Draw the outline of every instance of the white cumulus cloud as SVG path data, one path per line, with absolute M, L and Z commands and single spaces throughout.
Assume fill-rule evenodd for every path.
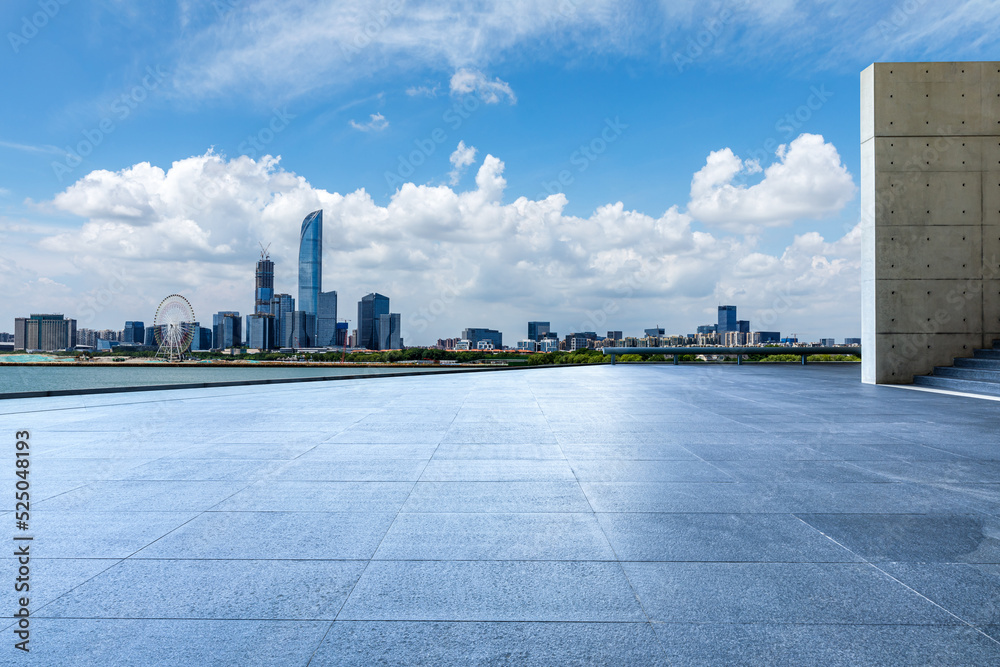
M 352 119 L 349 121 L 349 125 L 356 130 L 367 132 L 372 131 L 381 131 L 386 129 L 390 125 L 387 119 L 380 113 L 370 114 L 369 122 L 359 123 Z
M 737 233 L 756 233 L 762 228 L 786 226 L 799 219 L 824 217 L 839 212 L 855 196 L 856 186 L 833 144 L 825 142 L 823 136 L 803 133 L 789 144 L 780 146 L 776 153 L 779 160 L 763 171 L 763 179 L 752 186 L 733 182 L 739 174 L 753 175 L 761 171 L 759 164 L 752 160 L 743 161 L 728 148 L 712 152 L 703 167 L 692 178 L 688 211 L 696 219 L 710 226 Z
M 476 69 L 462 68 L 455 72 L 450 81 L 450 90 L 453 95 L 468 94 L 477 94 L 486 104 L 496 104 L 505 100 L 512 104 L 516 104 L 517 100 L 516 96 L 509 84 L 498 78 L 489 80 L 484 73 Z
M 465 145 L 464 141 L 460 141 L 456 149 L 450 156 L 450 162 L 453 166 L 453 170 L 449 174 L 451 186 L 457 185 L 465 168 L 473 164 L 477 150 L 475 147 Z
M 406 95 L 413 97 L 425 97 L 432 98 L 437 97 L 439 89 L 438 85 L 432 86 L 412 86 L 406 89 Z

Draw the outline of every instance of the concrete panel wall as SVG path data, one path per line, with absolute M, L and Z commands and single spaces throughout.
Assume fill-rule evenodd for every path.
M 955 356 L 970 356 L 975 348 L 990 346 L 1000 333 L 1000 63 L 875 63 L 861 74 L 862 234 L 862 307 L 863 381 L 870 383 L 911 383 L 914 375 L 930 373 L 935 365 L 950 365 Z

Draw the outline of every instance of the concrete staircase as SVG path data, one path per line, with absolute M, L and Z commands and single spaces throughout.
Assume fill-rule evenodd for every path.
M 992 349 L 975 350 L 973 358 L 956 358 L 952 367 L 935 367 L 931 375 L 914 377 L 914 385 L 963 392 L 1000 396 L 1000 341 L 995 340 Z

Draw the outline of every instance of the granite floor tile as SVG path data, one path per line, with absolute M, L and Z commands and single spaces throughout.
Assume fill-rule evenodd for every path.
M 575 461 L 586 461 L 590 460 L 603 461 L 657 460 L 681 460 L 696 461 L 701 460 L 687 448 L 676 444 L 603 444 L 561 444 L 561 450 L 567 459 Z
M 337 620 L 532 621 L 558 621 L 641 622 L 647 621 L 618 563 L 593 562 L 461 561 L 431 562 L 403 561 L 373 561 L 358 582 Z
M 816 460 L 812 461 L 779 460 L 781 461 L 713 461 L 714 466 L 726 473 L 735 481 L 761 483 L 811 482 L 826 483 L 884 483 L 895 481 L 868 468 L 862 464 L 851 462 Z
M 176 512 L 205 511 L 247 486 L 247 482 L 215 481 L 98 481 L 39 502 L 37 508 L 49 511 L 71 511 Z
M 365 561 L 270 560 L 137 560 L 122 561 L 81 585 L 38 612 L 40 616 L 53 618 L 238 619 L 281 620 L 333 620 L 364 568 Z
M 944 625 L 961 623 L 957 619 L 870 565 L 834 563 L 623 563 L 629 579 L 651 620 L 676 623 L 792 623 Z
M 421 482 L 463 482 L 488 481 L 575 481 L 574 472 L 566 461 L 558 460 L 528 460 L 506 459 L 482 460 L 434 459 L 427 466 L 420 478 Z
M 561 460 L 566 458 L 558 444 L 495 444 L 441 443 L 433 453 L 433 460 L 451 460 L 482 459 L 497 460 L 501 459 L 538 460 Z
M 696 665 L 768 665 L 793 667 L 812 665 L 854 667 L 860 665 L 887 667 L 903 665 L 986 665 L 1000 662 L 1000 645 L 968 626 L 772 624 L 716 624 L 654 623 L 653 627 L 671 664 Z
M 438 448 L 436 444 L 357 443 L 351 444 L 323 443 L 300 455 L 296 460 L 300 461 L 315 460 L 355 460 L 364 459 L 372 461 L 377 461 L 385 459 L 410 459 L 429 460 Z
M 614 555 L 594 515 L 578 513 L 404 513 L 398 515 L 375 554 L 375 560 L 613 560 Z
M 242 481 L 249 482 L 269 477 L 282 468 L 288 462 L 281 460 L 247 459 L 202 459 L 162 458 L 157 460 L 117 472 L 110 478 L 122 480 L 179 481 Z
M 141 667 L 179 665 L 306 665 L 330 626 L 330 622 L 314 622 L 238 620 L 104 619 L 69 619 L 37 618 L 32 621 L 33 635 L 28 656 L 14 655 L 19 652 L 6 642 L 0 654 L 0 662 L 7 664 L 48 665 L 72 664 L 76 667 Z
M 114 559 L 127 557 L 198 516 L 196 512 L 141 512 L 78 511 L 70 512 L 39 510 L 32 512 L 32 548 L 47 558 L 63 559 L 82 558 L 99 558 Z
M 866 560 L 874 562 L 945 562 L 1000 563 L 1000 518 L 979 514 L 801 514 L 795 516 Z
M 591 507 L 579 484 L 575 482 L 534 481 L 530 482 L 417 482 L 402 508 L 404 512 L 529 512 L 591 512 Z
M 415 485 L 411 482 L 341 482 L 269 481 L 255 483 L 208 509 L 220 511 L 354 512 L 359 511 L 382 512 L 397 512 Z
M 28 591 L 14 591 L 14 583 L 20 574 L 19 569 L 22 565 L 12 554 L 21 546 L 11 541 L 9 553 L 0 560 L 5 581 L 10 582 L 10 601 L 12 606 L 15 601 L 14 592 L 26 593 L 29 600 L 31 614 L 41 614 L 48 604 L 78 588 L 94 577 L 120 563 L 121 559 L 85 558 L 81 557 L 65 558 L 39 558 L 40 551 L 29 546 L 29 572 L 27 582 L 20 581 L 29 585 Z M 3 624 L 4 628 L 10 627 L 14 611 L 12 608 Z
M 362 665 L 403 663 L 464 667 L 468 665 L 522 665 L 526 667 L 549 665 L 620 665 L 651 666 L 668 664 L 651 626 L 647 623 L 587 623 L 391 622 L 387 623 L 337 620 L 314 657 L 311 665 Z
M 881 563 L 878 567 L 965 621 L 978 626 L 989 625 L 1000 625 L 1000 565 L 993 564 L 937 563 Z
M 575 460 L 572 464 L 572 469 L 579 481 L 630 482 L 709 482 L 724 483 L 736 481 L 735 477 L 709 462 L 678 460 L 663 461 L 659 460 L 629 461 Z
M 309 442 L 301 443 L 263 440 L 259 442 L 226 442 L 202 444 L 179 451 L 165 454 L 164 458 L 199 459 L 234 459 L 289 460 L 294 459 L 315 448 L 318 443 Z
M 381 458 L 377 460 L 367 459 L 356 459 L 320 460 L 314 457 L 307 458 L 303 457 L 287 463 L 267 477 L 271 481 L 359 481 L 416 482 L 427 465 L 427 460 L 417 459 L 401 459 Z
M 394 518 L 395 513 L 359 512 L 292 512 L 280 511 L 258 512 L 229 512 L 214 511 L 204 513 L 136 553 L 132 558 L 251 559 L 319 559 L 354 560 L 371 558 Z
M 619 560 L 626 561 L 755 562 L 844 562 L 861 561 L 859 557 L 790 514 L 719 514 L 707 513 L 685 514 L 602 514 L 597 517 Z

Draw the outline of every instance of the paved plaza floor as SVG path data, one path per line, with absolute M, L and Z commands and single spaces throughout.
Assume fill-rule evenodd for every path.
M 14 536 L 30 535 L 30 655 L 14 649 L 16 635 L 8 617 L 0 664 L 93 665 L 653 664 L 1000 665 L 1000 402 L 861 384 L 859 366 L 720 366 L 620 365 L 0 401 L 8 472 L 0 475 L 6 548 L 2 605 L 9 615 L 16 608 Z M 30 430 L 30 530 L 15 530 L 14 433 Z

